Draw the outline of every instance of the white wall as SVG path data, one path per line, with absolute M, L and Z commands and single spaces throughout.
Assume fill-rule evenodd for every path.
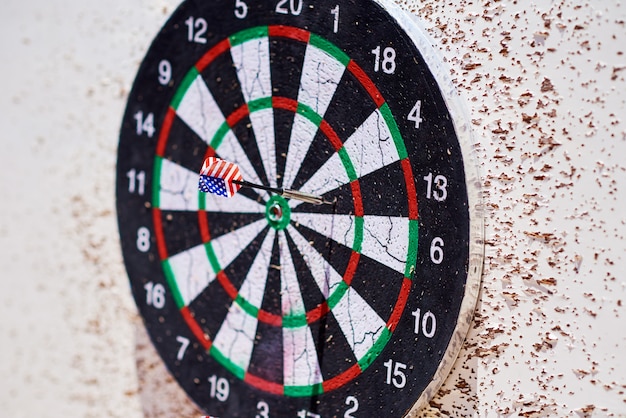
M 423 21 L 449 66 L 474 121 L 486 203 L 486 257 L 482 291 L 475 321 L 457 364 L 432 405 L 430 414 L 448 415 L 575 416 L 626 416 L 626 369 L 620 357 L 626 348 L 624 321 L 626 298 L 625 257 L 626 211 L 626 6 L 614 1 L 465 1 L 406 0 L 401 3 Z M 84 417 L 199 416 L 168 376 L 147 340 L 131 298 L 119 248 L 114 205 L 114 172 L 119 125 L 128 92 L 139 63 L 150 42 L 178 2 L 174 0 L 46 0 L 3 0 L 0 10 L 0 172 L 0 284 L 0 410 L 5 417 L 47 416 Z

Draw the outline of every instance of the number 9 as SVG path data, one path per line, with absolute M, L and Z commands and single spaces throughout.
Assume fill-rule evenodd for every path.
M 172 73 L 172 67 L 170 62 L 166 60 L 161 60 L 158 66 L 158 70 L 159 74 L 158 80 L 160 84 L 165 86 L 166 85 L 171 81 Z

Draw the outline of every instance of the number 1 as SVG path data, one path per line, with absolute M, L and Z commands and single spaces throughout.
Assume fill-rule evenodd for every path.
M 339 5 L 337 5 L 331 10 L 331 14 L 334 15 L 334 30 L 333 28 L 334 33 L 337 33 L 338 32 L 339 20 L 339 12 L 340 10 Z

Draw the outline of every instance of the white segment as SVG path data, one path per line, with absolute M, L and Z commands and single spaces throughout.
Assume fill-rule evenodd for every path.
M 208 259 L 204 243 L 169 258 L 176 282 L 186 307 L 194 299 L 215 279 L 216 275 Z M 212 240 L 211 244 L 221 269 L 228 266 L 250 243 L 267 225 L 265 218 Z
M 321 383 L 323 379 L 317 356 L 317 351 L 309 326 L 295 328 L 283 328 L 283 347 L 284 369 L 284 384 L 287 386 L 306 386 Z
M 308 44 L 306 49 L 302 72 L 298 97 L 298 102 L 306 105 L 310 107 L 318 114 L 323 117 L 333 97 L 345 70 L 345 66 L 326 52 L 310 44 Z
M 357 359 L 363 358 L 379 338 L 385 327 L 385 323 L 378 315 L 351 286 L 333 309 L 332 312 Z
M 283 188 L 290 188 L 306 156 L 310 146 L 319 128 L 309 120 L 300 114 L 296 113 L 294 119 L 285 167 L 283 183 Z
M 271 187 L 276 187 L 276 157 L 275 150 L 276 146 L 275 142 L 273 109 L 264 109 L 250 114 L 250 118 L 259 150 L 264 169 Z
M 344 143 L 344 147 L 350 159 L 358 179 L 399 160 L 399 156 L 388 126 L 383 116 L 377 108 L 365 121 Z M 320 196 L 341 186 L 350 182 L 346 169 L 337 152 L 301 187 L 301 191 Z M 302 202 L 291 200 L 290 207 L 294 208 Z
M 298 96 L 298 102 L 309 106 L 318 114 L 323 117 L 333 97 L 345 70 L 344 65 L 322 50 L 309 44 L 305 54 Z M 283 187 L 290 188 L 296 174 L 319 128 L 297 113 L 293 124 L 285 170 L 285 178 L 283 182 Z
M 310 385 L 323 381 L 317 357 L 317 352 L 309 326 L 296 328 L 283 327 L 284 384 L 288 386 L 297 385 Z M 292 315 L 302 315 L 307 312 L 303 302 L 295 269 L 288 246 L 284 231 L 279 231 L 279 244 L 281 268 L 281 299 L 283 316 Z
M 161 210 L 197 211 L 198 207 L 198 184 L 199 174 L 168 160 L 164 158 L 162 161 L 161 172 L 159 182 L 160 186 L 159 197 L 159 203 Z
M 252 265 L 239 291 L 239 295 L 255 306 L 259 308 L 262 304 L 267 279 L 275 236 L 275 230 L 270 229 L 260 248 Z
M 251 40 L 231 48 L 231 53 L 246 103 L 255 100 L 272 96 L 270 67 L 269 38 L 265 37 Z M 264 168 L 271 186 L 276 188 L 276 166 L 273 109 L 266 109 L 249 114 Z
M 230 49 L 243 95 L 246 102 L 272 96 L 272 81 L 270 71 L 270 56 L 269 37 L 249 40 Z M 276 160 L 274 134 L 274 113 L 272 109 L 266 109 L 250 114 L 250 118 L 261 156 L 261 160 L 271 186 L 276 188 Z M 244 175 L 245 180 L 249 178 Z
M 324 297 L 328 298 L 342 281 L 342 277 L 310 243 L 299 233 L 295 227 L 289 225 L 287 229 L 304 260 L 319 288 Z
M 204 245 L 199 245 L 173 256 L 168 260 L 174 276 L 176 283 L 185 305 L 186 306 L 214 280 L 216 276 L 212 269 L 208 259 Z
M 238 164 L 239 168 L 244 180 L 261 185 L 261 181 L 255 171 L 252 164 L 247 157 L 237 138 L 230 129 L 223 139 L 216 151 L 220 158 Z M 256 191 L 261 195 L 267 197 L 267 193 L 260 190 Z
M 297 275 L 289 249 L 284 231 L 279 231 L 279 238 L 280 261 L 281 283 L 281 294 L 282 314 L 285 316 L 306 314 L 306 310 L 303 302 L 299 286 Z
M 399 156 L 394 141 L 387 124 L 384 118 L 377 108 L 366 120 L 348 139 L 343 145 L 349 156 L 358 178 L 362 177 L 399 160 Z
M 272 96 L 271 87 L 270 60 L 269 45 L 269 38 L 263 37 L 250 40 L 235 46 L 230 49 L 233 60 L 241 86 L 243 95 L 246 103 L 261 98 Z
M 244 370 L 248 368 L 254 345 L 254 341 L 258 322 L 257 318 L 249 315 L 234 301 L 230 307 L 227 315 L 214 340 L 213 345 L 225 355 L 237 366 Z M 239 291 L 241 296 L 253 305 L 258 307 L 262 304 L 275 234 L 274 230 L 270 230 L 265 239 Z
M 201 76 L 197 76 L 186 92 L 176 112 L 179 117 L 206 143 L 209 144 L 220 126 L 225 122 L 225 118 Z
M 404 274 L 408 249 L 409 229 L 409 219 L 404 217 L 393 217 L 364 215 L 363 239 L 361 253 L 366 256 L 399 272 Z M 351 248 L 354 244 L 355 232 L 355 218 L 351 215 L 332 215 L 305 213 L 292 212 L 291 216 L 292 220 L 329 238 L 341 244 Z

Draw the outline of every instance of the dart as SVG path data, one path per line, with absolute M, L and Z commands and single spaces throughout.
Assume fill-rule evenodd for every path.
M 316 205 L 327 204 L 332 204 L 332 202 L 327 201 L 320 197 L 307 193 L 295 190 L 276 188 L 255 184 L 244 180 L 242 176 L 238 165 L 234 163 L 214 157 L 208 157 L 204 162 L 200 172 L 199 185 L 199 191 L 206 193 L 210 193 L 225 197 L 231 197 L 235 194 L 243 187 L 258 189 L 268 191 L 279 195 L 285 198 L 298 200 Z

